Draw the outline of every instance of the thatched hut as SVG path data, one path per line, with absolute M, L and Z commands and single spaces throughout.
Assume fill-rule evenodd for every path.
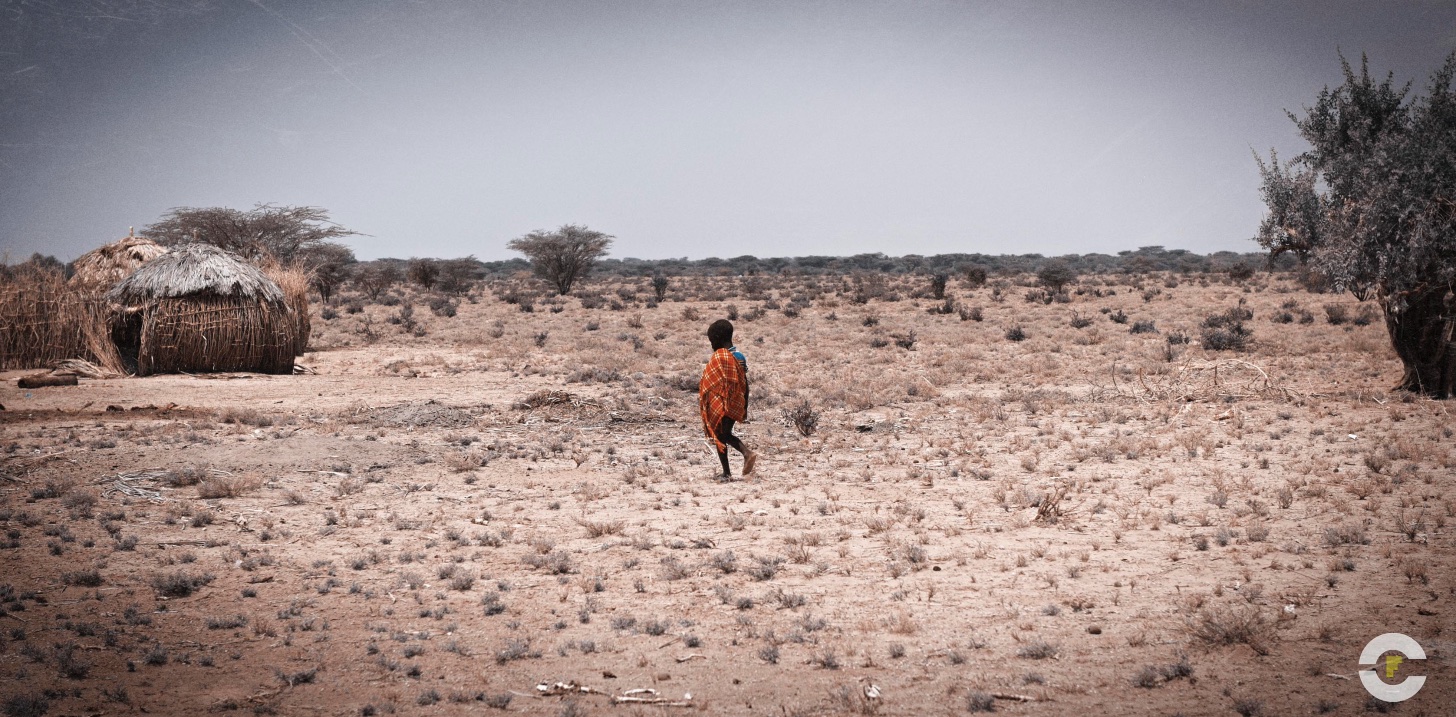
M 130 234 L 120 240 L 100 247 L 82 255 L 73 262 L 74 272 L 70 280 L 72 286 L 104 293 L 149 261 L 165 253 L 168 249 L 148 239 Z
M 175 372 L 250 371 L 265 373 L 292 373 L 297 326 L 282 289 L 262 271 L 236 255 L 208 244 L 185 244 L 149 261 L 110 290 L 105 298 L 121 307 L 114 324 L 113 336 L 127 364 L 134 363 L 137 376 Z

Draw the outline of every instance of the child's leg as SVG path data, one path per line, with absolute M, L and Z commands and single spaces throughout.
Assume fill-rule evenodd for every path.
M 757 458 L 756 454 L 745 446 L 740 439 L 731 433 L 735 421 L 725 418 L 720 425 L 717 435 L 718 440 L 727 446 L 730 446 L 739 452 L 745 459 L 743 475 L 748 475 L 752 473 Z M 726 465 L 727 458 L 726 451 L 720 454 L 720 459 Z
M 735 423 L 733 419 L 725 418 L 720 424 L 716 436 L 719 442 L 733 448 L 742 454 L 748 454 L 740 439 L 732 434 L 732 429 Z
M 731 478 L 731 473 L 729 465 L 728 455 L 726 450 L 718 451 L 718 455 L 722 468 L 722 478 Z

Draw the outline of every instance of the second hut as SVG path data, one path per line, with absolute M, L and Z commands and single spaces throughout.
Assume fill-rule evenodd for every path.
M 149 261 L 113 287 L 106 298 L 121 307 L 112 332 L 123 360 L 139 376 L 161 373 L 243 371 L 278 374 L 292 373 L 298 326 L 282 290 L 259 269 L 234 254 L 210 245 L 193 243 L 179 246 Z

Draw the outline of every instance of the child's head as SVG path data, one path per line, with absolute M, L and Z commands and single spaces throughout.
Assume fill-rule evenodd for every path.
M 721 319 L 714 322 L 708 327 L 707 334 L 711 345 L 714 350 L 730 348 L 733 343 L 733 327 L 730 321 L 725 319 Z

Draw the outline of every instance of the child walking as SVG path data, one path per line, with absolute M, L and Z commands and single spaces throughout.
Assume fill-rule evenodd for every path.
M 709 326 L 707 333 L 713 353 L 705 368 L 699 387 L 700 411 L 706 434 L 714 443 L 722 468 L 722 478 L 729 479 L 731 474 L 727 451 L 730 446 L 742 454 L 744 458 L 743 476 L 751 475 L 758 456 L 731 433 L 734 423 L 746 420 L 749 389 L 746 370 L 746 360 L 733 344 L 733 326 L 729 321 L 720 319 Z

